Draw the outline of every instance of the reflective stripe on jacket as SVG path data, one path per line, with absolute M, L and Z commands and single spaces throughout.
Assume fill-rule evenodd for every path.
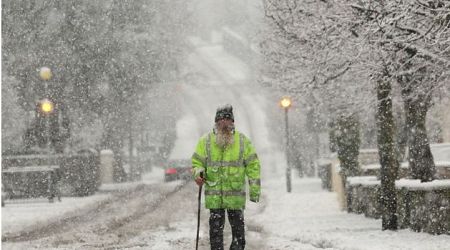
M 223 148 L 216 144 L 216 136 L 212 132 L 202 137 L 198 143 L 195 152 L 192 157 L 193 175 L 194 178 L 198 177 L 202 171 L 206 171 L 205 194 L 205 204 L 207 209 L 241 209 L 245 208 L 246 196 L 246 186 L 245 182 L 246 176 L 249 184 L 250 199 L 258 202 L 261 190 L 260 175 L 260 162 L 253 146 L 248 138 L 235 130 L 233 145 Z

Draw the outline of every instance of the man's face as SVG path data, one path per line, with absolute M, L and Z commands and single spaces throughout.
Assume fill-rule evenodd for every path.
M 233 128 L 233 123 L 234 123 L 232 119 L 228 118 L 222 118 L 217 121 L 217 125 L 218 129 L 223 130 L 231 130 L 232 126 Z

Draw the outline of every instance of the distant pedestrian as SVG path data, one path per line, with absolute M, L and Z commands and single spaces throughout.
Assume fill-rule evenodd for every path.
M 223 234 L 225 219 L 225 210 L 227 213 L 232 232 L 232 241 L 230 249 L 235 250 L 245 249 L 244 211 L 246 200 L 246 177 L 249 183 L 250 201 L 255 202 L 259 202 L 261 189 L 260 174 L 260 162 L 253 146 L 249 139 L 241 133 L 235 130 L 234 123 L 233 109 L 231 105 L 225 105 L 217 109 L 215 120 L 215 126 L 212 132 L 202 136 L 192 157 L 193 173 L 196 183 L 200 186 L 205 184 L 205 202 L 206 208 L 210 210 L 209 227 L 210 225 L 210 244 L 212 250 L 219 250 L 224 249 L 223 242 Z M 203 172 L 203 178 L 199 175 Z

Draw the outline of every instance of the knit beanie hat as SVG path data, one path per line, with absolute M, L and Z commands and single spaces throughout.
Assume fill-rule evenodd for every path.
M 233 109 L 231 105 L 230 104 L 226 104 L 226 105 L 218 107 L 216 112 L 215 121 L 216 122 L 221 119 L 226 118 L 228 118 L 234 121 Z

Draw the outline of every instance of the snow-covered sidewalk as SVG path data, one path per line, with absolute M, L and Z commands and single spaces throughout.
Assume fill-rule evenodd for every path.
M 315 249 L 319 248 L 330 249 L 371 249 L 375 250 L 384 249 L 450 249 L 450 235 L 432 235 L 425 233 L 419 233 L 408 230 L 400 230 L 396 232 L 388 231 L 381 231 L 381 220 L 367 218 L 363 215 L 349 214 L 340 210 L 336 194 L 321 189 L 319 179 L 309 179 L 293 178 L 293 188 L 291 193 L 287 193 L 284 178 L 264 180 L 263 189 L 265 204 L 264 210 L 258 212 L 258 205 L 249 204 L 248 211 L 246 218 L 249 224 L 262 225 L 262 236 L 271 249 Z

